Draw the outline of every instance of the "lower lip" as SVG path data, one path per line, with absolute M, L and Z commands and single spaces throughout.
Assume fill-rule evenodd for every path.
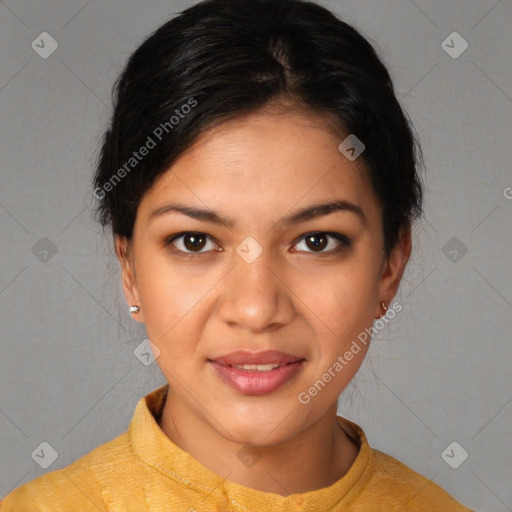
M 270 393 L 278 389 L 294 377 L 299 372 L 302 367 L 303 360 L 292 363 L 290 363 L 272 370 L 264 372 L 255 370 L 243 370 L 224 365 L 211 361 L 210 363 L 218 373 L 221 379 L 229 386 L 245 395 L 256 396 Z

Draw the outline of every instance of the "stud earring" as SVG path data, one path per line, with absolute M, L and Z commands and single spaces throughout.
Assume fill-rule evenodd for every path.
M 384 302 L 381 302 L 381 306 L 384 310 L 384 313 L 379 315 L 379 316 L 375 318 L 379 319 L 386 315 L 387 308 Z
M 141 311 L 141 307 L 139 306 L 130 306 L 130 313 L 132 314 L 136 314 L 140 312 Z

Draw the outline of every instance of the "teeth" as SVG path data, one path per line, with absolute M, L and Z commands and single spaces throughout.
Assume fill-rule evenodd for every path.
M 266 364 L 256 365 L 247 364 L 243 365 L 232 365 L 232 367 L 243 370 L 254 370 L 266 372 L 266 371 L 270 371 L 281 366 L 278 364 Z

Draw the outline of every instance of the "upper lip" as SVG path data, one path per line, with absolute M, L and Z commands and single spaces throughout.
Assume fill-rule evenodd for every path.
M 211 361 L 224 365 L 238 365 L 253 364 L 251 365 L 276 364 L 283 365 L 289 363 L 303 360 L 303 358 L 290 354 L 275 350 L 256 352 L 242 350 L 240 351 L 232 352 L 220 357 L 216 357 Z

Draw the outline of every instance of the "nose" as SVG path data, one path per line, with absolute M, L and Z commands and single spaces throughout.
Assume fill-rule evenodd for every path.
M 222 321 L 231 327 L 257 333 L 270 332 L 290 323 L 296 313 L 293 300 L 293 294 L 288 285 L 282 268 L 272 263 L 271 256 L 267 251 L 263 251 L 257 259 L 249 263 L 234 253 L 232 269 L 223 280 L 221 300 L 218 312 Z

